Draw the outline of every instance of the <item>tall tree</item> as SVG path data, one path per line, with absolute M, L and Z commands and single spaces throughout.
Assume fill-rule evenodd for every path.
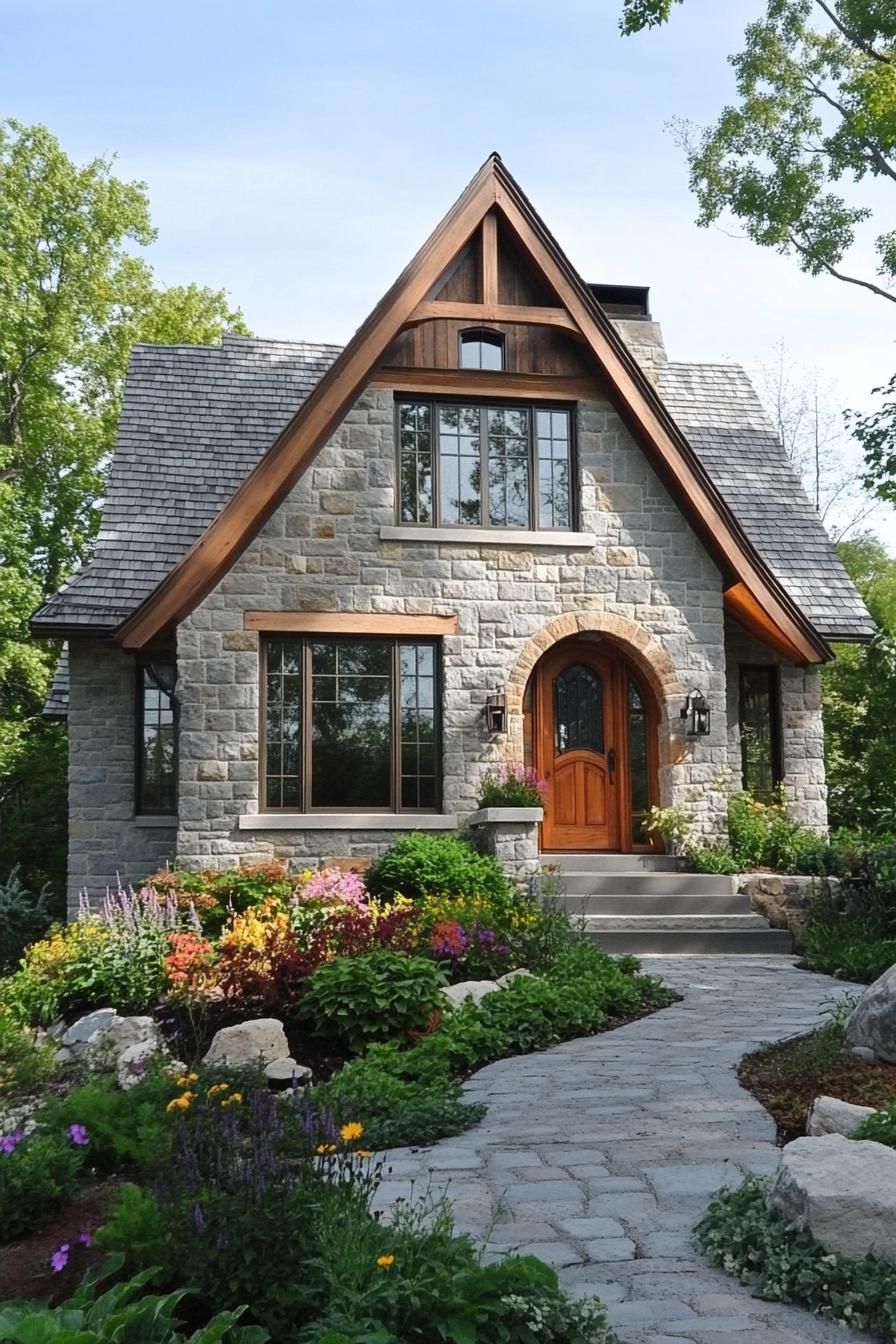
M 0 121 L 0 809 L 21 787 L 30 752 L 44 728 L 37 727 L 56 652 L 29 640 L 28 616 L 86 557 L 97 528 L 104 470 L 113 445 L 129 351 L 137 340 L 215 343 L 225 329 L 247 331 L 240 312 L 232 308 L 225 292 L 195 286 L 159 288 L 139 251 L 154 241 L 145 186 L 116 178 L 108 157 L 76 165 L 46 127 Z M 10 841 L 8 823 L 0 847 L 1 859 Z
M 715 125 L 701 131 L 677 122 L 689 164 L 691 186 L 700 205 L 698 223 L 707 227 L 728 211 L 755 242 L 795 257 L 800 268 L 811 275 L 830 275 L 883 301 L 896 304 L 896 230 L 889 227 L 892 216 L 874 226 L 872 204 L 885 188 L 896 193 L 896 4 L 891 0 L 765 0 L 765 14 L 746 27 L 744 49 L 729 58 L 735 71 L 737 102 L 723 109 Z M 885 400 L 871 416 L 854 417 L 853 430 L 865 449 L 867 483 L 885 498 L 896 501 L 896 376 L 886 388 L 875 389 Z M 679 0 L 623 0 L 620 27 L 627 35 L 667 22 Z M 868 225 L 874 229 L 875 268 L 857 267 L 852 255 L 858 232 Z

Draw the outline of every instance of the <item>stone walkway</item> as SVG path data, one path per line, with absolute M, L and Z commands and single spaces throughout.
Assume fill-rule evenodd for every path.
M 382 1207 L 429 1187 L 435 1193 L 448 1190 L 459 1230 L 487 1243 L 486 1255 L 516 1251 L 535 1254 L 558 1269 L 562 1283 L 575 1295 L 600 1294 L 624 1344 L 719 1344 L 741 1335 L 752 1344 L 845 1344 L 867 1338 L 819 1320 L 799 1307 L 760 1302 L 734 1279 L 710 1267 L 688 1237 L 713 1191 L 750 1173 L 767 1173 L 776 1166 L 775 1128 L 769 1116 L 737 1083 L 733 1070 L 742 1055 L 765 1040 L 782 1038 L 816 1025 L 828 1002 L 846 991 L 841 982 L 796 970 L 790 957 L 643 958 L 645 970 L 661 976 L 685 995 L 683 1003 L 604 1035 L 573 1041 L 539 1054 L 501 1061 L 479 1071 L 464 1088 L 469 1099 L 488 1103 L 488 1116 L 475 1130 L 424 1149 L 399 1149 L 387 1155 L 391 1172 L 378 1194 Z

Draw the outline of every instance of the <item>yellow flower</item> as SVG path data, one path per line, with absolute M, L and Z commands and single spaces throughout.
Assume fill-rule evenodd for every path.
M 223 1099 L 221 1103 L 222 1108 L 227 1108 L 231 1106 L 241 1104 L 243 1097 L 242 1093 L 238 1092 L 234 1092 L 230 1096 Z
M 176 1081 L 177 1086 L 183 1088 L 187 1088 L 192 1084 L 198 1081 L 198 1075 L 192 1072 L 178 1078 Z
M 386 1269 L 390 1268 L 394 1263 L 395 1256 L 390 1254 L 388 1255 L 382 1255 L 378 1257 L 376 1262 L 379 1267 Z
M 359 1149 L 355 1151 L 355 1156 L 359 1158 L 369 1158 L 372 1156 L 372 1152 L 369 1150 L 363 1150 Z
M 336 1153 L 336 1145 L 332 1144 L 319 1144 L 317 1147 L 316 1152 L 321 1155 Z
M 340 1131 L 341 1138 L 346 1142 L 350 1142 L 361 1138 L 364 1131 L 363 1125 L 357 1122 L 352 1122 L 344 1125 Z
M 179 1097 L 173 1099 L 167 1105 L 166 1110 L 170 1112 L 176 1110 L 184 1110 L 188 1109 L 194 1099 L 194 1095 L 191 1091 L 186 1091 Z
M 213 1098 L 228 1090 L 230 1085 L 224 1081 L 211 1087 L 208 1091 L 209 1098 Z

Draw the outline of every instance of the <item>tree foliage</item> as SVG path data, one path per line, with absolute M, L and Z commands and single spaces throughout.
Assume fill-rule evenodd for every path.
M 840 556 L 878 626 L 879 634 L 869 645 L 837 645 L 835 661 L 822 669 L 822 680 L 826 762 L 831 822 L 834 826 L 865 827 L 872 830 L 892 832 L 896 826 L 896 646 L 896 560 L 876 537 L 866 535 L 838 544 Z
M 104 471 L 112 449 L 130 347 L 137 341 L 212 343 L 227 329 L 247 331 L 240 312 L 232 308 L 225 292 L 194 286 L 160 288 L 140 251 L 155 239 L 144 185 L 116 178 L 109 157 L 77 165 L 46 127 L 0 121 L 0 809 L 13 793 L 21 800 L 23 784 L 38 763 L 28 757 L 39 736 L 35 728 L 58 650 L 29 640 L 28 617 L 86 558 L 98 524 Z

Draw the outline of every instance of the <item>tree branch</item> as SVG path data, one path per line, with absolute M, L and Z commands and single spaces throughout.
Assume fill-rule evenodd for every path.
M 859 50 L 876 61 L 889 65 L 893 63 L 887 55 L 876 50 L 871 43 L 866 41 L 848 28 L 824 0 L 815 0 L 815 2 L 842 35 Z
M 879 168 L 880 172 L 896 180 L 896 169 L 890 164 L 881 151 L 864 137 L 858 135 L 852 130 L 858 143 L 862 145 Z M 806 88 L 824 101 L 838 112 L 847 124 L 852 124 L 852 114 L 820 85 L 806 76 Z
M 793 233 L 788 233 L 788 241 L 800 255 L 811 258 L 813 264 L 818 266 L 833 277 L 846 283 L 861 287 L 889 301 L 896 303 L 896 293 L 886 290 L 872 282 L 848 275 L 839 271 L 829 263 L 813 255 L 810 249 L 799 241 Z

